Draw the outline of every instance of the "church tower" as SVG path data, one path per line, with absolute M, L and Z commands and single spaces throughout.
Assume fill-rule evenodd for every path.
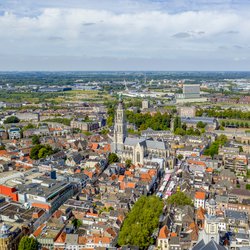
M 123 149 L 123 145 L 124 141 L 127 136 L 127 127 L 125 111 L 122 99 L 121 100 L 121 96 L 119 99 L 119 103 L 117 109 L 115 117 L 114 134 L 114 140 L 115 152 L 117 152 Z

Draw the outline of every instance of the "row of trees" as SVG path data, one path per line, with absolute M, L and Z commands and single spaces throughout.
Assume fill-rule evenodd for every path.
M 58 118 L 53 118 L 45 120 L 45 122 L 54 122 L 63 124 L 67 126 L 70 126 L 71 120 L 72 119 L 64 118 L 56 117 Z
M 245 112 L 240 110 L 235 110 L 229 109 L 225 110 L 221 110 L 220 107 L 215 107 L 217 108 L 205 109 L 199 109 L 195 112 L 197 116 L 201 116 L 205 115 L 209 117 L 213 117 L 225 119 L 236 119 L 249 120 L 250 118 L 250 113 L 249 111 Z
M 232 126 L 243 128 L 249 128 L 250 126 L 250 124 L 247 122 L 245 122 L 241 121 L 243 122 L 235 121 L 222 121 L 221 124 L 223 127 Z
M 36 103 L 40 103 L 45 101 L 49 99 L 53 99 L 58 97 L 59 96 L 64 95 L 64 93 L 59 93 L 61 92 L 55 93 L 49 93 L 43 92 L 45 93 L 39 92 L 17 92 L 5 90 L 1 90 L 0 93 L 0 100 L 6 101 L 9 102 L 16 102 L 31 101 Z M 33 85 L 36 82 L 32 82 Z M 29 83 L 24 83 L 27 84 Z
M 153 196 L 142 196 L 134 205 L 132 209 L 128 214 L 124 222 L 118 237 L 118 244 L 121 246 L 126 245 L 137 246 L 141 249 L 147 248 L 148 246 L 152 244 L 154 240 L 153 241 L 152 235 L 155 229 L 158 227 L 159 217 L 162 212 L 163 206 L 163 201 L 158 198 L 159 197 Z
M 192 127 L 188 129 L 186 129 L 188 128 L 184 126 L 181 128 L 177 128 L 175 131 L 175 135 L 182 135 L 180 136 L 189 135 L 200 136 L 201 134 L 200 130 L 199 129 L 195 129 Z
M 205 129 L 206 124 L 202 122 L 198 122 L 197 124 L 197 128 L 195 130 L 193 127 L 187 128 L 187 126 L 184 122 L 182 125 L 181 120 L 181 118 L 180 117 L 176 117 L 174 118 L 173 127 L 174 133 L 177 135 L 182 135 L 180 136 L 189 135 L 200 136 L 201 134 L 201 132 L 205 132 L 204 127 Z

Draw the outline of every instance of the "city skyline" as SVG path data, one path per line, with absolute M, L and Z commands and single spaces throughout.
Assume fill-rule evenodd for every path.
M 1 59 L 0 70 L 105 70 L 193 70 L 229 70 L 249 70 L 250 36 L 248 30 L 250 4 L 246 1 L 222 0 L 209 1 L 205 0 L 174 1 L 152 0 L 130 1 L 113 0 L 97 1 L 77 1 L 44 1 L 40 4 L 36 1 L 26 0 L 21 3 L 14 1 L 2 1 L 0 5 L 0 53 Z

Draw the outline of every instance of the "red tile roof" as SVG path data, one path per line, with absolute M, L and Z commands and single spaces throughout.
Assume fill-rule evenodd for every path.
M 203 192 L 196 192 L 195 194 L 195 198 L 198 199 L 205 200 L 205 193 Z
M 163 239 L 169 238 L 168 237 L 170 232 L 165 224 L 161 229 L 160 229 L 158 238 Z

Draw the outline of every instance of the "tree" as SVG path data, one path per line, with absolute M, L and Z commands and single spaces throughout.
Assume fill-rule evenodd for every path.
M 30 123 L 29 124 L 23 127 L 22 130 L 25 131 L 29 129 L 33 129 L 36 128 L 35 125 L 34 125 Z
M 4 122 L 4 124 L 13 123 L 19 123 L 20 121 L 21 120 L 17 117 L 15 116 L 11 116 L 7 118 L 6 118 Z
M 109 132 L 109 130 L 107 129 L 102 129 L 100 133 L 103 135 L 107 135 Z
M 72 223 L 74 227 L 75 230 L 79 228 L 81 225 L 82 227 L 82 221 L 78 219 L 74 218 L 72 221 Z
M 48 152 L 48 150 L 44 147 L 40 149 L 38 153 L 38 159 L 45 158 Z
M 186 131 L 187 129 L 187 124 L 185 123 L 183 124 L 182 125 L 182 129 Z
M 169 205 L 180 206 L 189 205 L 193 205 L 192 199 L 187 196 L 184 192 L 178 191 L 177 192 L 169 197 L 168 196 L 167 202 Z
M 179 117 L 175 117 L 174 120 L 174 130 L 175 132 L 177 128 L 181 128 L 181 118 Z
M 218 154 L 219 148 L 221 146 L 225 145 L 225 144 L 227 141 L 227 137 L 224 135 L 220 135 L 211 145 L 209 148 L 204 151 L 204 155 L 211 155 L 209 156 L 214 157 L 214 155 Z
M 149 113 L 144 114 L 140 113 L 130 112 L 132 111 L 126 111 L 126 115 L 128 122 L 133 124 L 140 130 L 138 131 L 144 130 L 148 128 L 152 128 L 154 130 L 169 130 L 171 121 L 171 116 L 168 114 L 162 114 L 159 112 L 158 112 L 154 115 L 152 115 Z
M 24 236 L 23 236 L 18 246 L 18 250 L 38 250 L 38 243 L 36 239 L 32 237 Z
M 126 161 L 125 159 L 125 164 L 126 168 L 129 168 L 131 166 L 132 162 L 132 160 L 131 159 L 127 159 Z
M 175 135 L 179 135 L 183 136 L 187 133 L 186 132 L 183 128 L 176 128 L 175 133 L 174 131 Z
M 115 119 L 111 116 L 110 115 L 107 119 L 107 124 L 110 128 L 113 124 L 113 119 Z
M 38 144 L 36 145 L 31 149 L 30 158 L 36 160 L 43 158 L 44 158 L 55 153 L 56 151 L 55 149 L 54 151 L 50 145 L 44 145 Z
M 39 151 L 42 147 L 42 145 L 39 145 L 39 144 L 35 146 L 31 149 L 30 156 L 30 158 L 34 160 L 38 160 L 39 159 L 38 156 Z
M 199 129 L 195 129 L 194 133 L 195 134 L 193 135 L 200 136 L 201 132 L 200 133 Z
M 159 217 L 162 213 L 163 205 L 163 201 L 159 198 L 155 196 L 142 196 L 134 205 L 131 211 L 130 211 L 125 219 L 118 237 L 118 243 L 120 246 L 129 245 L 137 246 L 141 249 L 146 249 L 151 243 L 152 245 L 154 241 L 152 237 L 152 234 L 157 227 L 158 229 Z
M 207 124 L 202 122 L 203 121 L 199 121 L 196 126 L 198 128 L 205 128 Z
M 40 137 L 37 135 L 33 135 L 32 138 L 32 143 L 33 145 L 37 145 L 40 144 Z
M 57 118 L 46 119 L 45 121 L 48 122 L 52 122 L 59 123 L 63 124 L 67 126 L 71 126 L 70 125 L 72 119 L 64 118 L 57 117 Z
M 110 155 L 109 153 L 108 159 L 108 163 L 111 164 L 117 162 L 119 162 L 119 158 L 115 153 L 111 153 Z
M 177 157 L 178 160 L 182 160 L 183 159 L 183 155 L 181 154 L 180 153 Z

